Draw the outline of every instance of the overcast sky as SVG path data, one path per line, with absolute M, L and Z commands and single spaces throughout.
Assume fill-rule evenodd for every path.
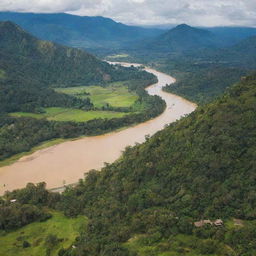
M 93 16 L 98 15 L 113 18 L 114 20 L 129 24 L 147 25 L 166 24 L 176 24 L 185 23 L 198 26 L 210 26 L 229 25 L 256 26 L 256 0 L 0 0 L 0 11 L 7 11 L 30 12 L 41 12 L 45 13 L 64 12 L 86 16 Z

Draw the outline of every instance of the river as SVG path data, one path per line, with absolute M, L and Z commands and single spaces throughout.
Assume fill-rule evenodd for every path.
M 111 163 L 118 159 L 126 146 L 131 146 L 137 143 L 142 143 L 145 139 L 145 135 L 151 135 L 164 128 L 164 126 L 179 119 L 183 116 L 190 113 L 195 110 L 196 105 L 176 95 L 168 93 L 162 91 L 162 87 L 175 81 L 173 77 L 150 68 L 146 68 L 146 71 L 153 73 L 158 77 L 158 83 L 145 88 L 150 95 L 158 95 L 166 101 L 167 106 L 165 111 L 160 115 L 153 119 L 126 129 L 98 136 L 86 137 L 71 141 L 69 141 L 37 151 L 30 155 L 23 157 L 11 165 L 0 168 L 0 194 L 7 190 L 11 190 L 24 187 L 29 182 L 37 183 L 43 181 L 47 183 L 47 188 L 54 188 L 77 182 L 79 178 L 83 178 L 84 174 L 92 169 L 99 169 L 104 166 L 104 163 Z M 131 64 L 125 63 L 121 65 L 129 66 Z

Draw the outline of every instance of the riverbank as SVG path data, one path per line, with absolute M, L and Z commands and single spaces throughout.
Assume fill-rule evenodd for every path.
M 145 135 L 152 135 L 156 132 L 164 128 L 165 125 L 175 121 L 183 116 L 192 112 L 196 108 L 195 104 L 175 95 L 161 91 L 165 85 L 173 83 L 176 80 L 170 76 L 152 69 L 146 68 L 147 71 L 155 74 L 158 78 L 158 83 L 150 86 L 146 89 L 150 95 L 157 95 L 165 100 L 167 107 L 165 111 L 156 118 L 127 129 L 98 136 L 87 137 L 77 140 L 65 142 L 33 153 L 8 166 L 0 168 L 0 178 L 1 182 L 0 193 L 17 188 L 23 187 L 29 182 L 37 183 L 43 181 L 47 183 L 48 188 L 54 188 L 63 186 L 65 184 L 70 184 L 75 182 L 91 169 L 99 169 L 103 167 L 105 162 L 111 163 L 118 159 L 126 146 L 132 146 L 136 143 L 142 143 L 145 139 Z M 126 63 L 122 65 L 131 65 Z

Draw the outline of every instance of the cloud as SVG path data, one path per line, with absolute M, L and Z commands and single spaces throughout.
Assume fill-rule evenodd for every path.
M 256 26 L 256 0 L 250 0 L 178 0 L 103 0 L 18 0 L 1 0 L 0 5 L 0 11 L 36 12 L 52 13 L 53 12 L 64 12 L 86 16 L 93 16 L 98 15 L 112 18 L 118 21 L 129 24 L 149 25 L 158 24 L 172 24 L 187 23 L 192 25 L 203 26 L 237 25 Z

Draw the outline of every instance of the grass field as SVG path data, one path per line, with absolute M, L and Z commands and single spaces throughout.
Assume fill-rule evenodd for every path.
M 5 71 L 1 69 L 0 70 L 0 79 L 6 78 L 5 77 Z
M 0 255 L 3 256 L 42 256 L 46 255 L 46 250 L 47 246 L 45 242 L 47 236 L 51 234 L 57 236 L 58 239 L 62 239 L 52 249 L 50 255 L 57 255 L 58 250 L 62 248 L 66 248 L 72 245 L 75 239 L 78 235 L 79 230 L 82 225 L 85 226 L 87 222 L 86 218 L 81 216 L 76 218 L 69 218 L 65 217 L 62 213 L 54 211 L 55 212 L 51 212 L 54 216 L 45 222 L 36 222 L 28 225 L 15 231 L 0 236 Z M 27 248 L 23 248 L 22 245 L 24 241 L 28 241 L 31 246 Z
M 58 92 L 73 95 L 78 97 L 83 98 L 89 97 L 96 108 L 97 107 L 101 107 L 107 104 L 108 104 L 114 107 L 129 107 L 133 105 L 138 98 L 139 97 L 134 94 L 136 93 L 129 92 L 127 86 L 124 85 L 124 82 L 117 82 L 112 84 L 105 87 L 98 86 L 80 87 L 58 88 L 54 89 Z M 89 95 L 84 94 L 89 92 Z
M 107 58 L 112 59 L 126 58 L 130 56 L 129 55 L 124 53 L 122 54 L 111 55 L 107 56 Z
M 199 239 L 194 237 L 195 236 L 181 234 L 174 236 L 169 239 L 165 240 L 160 238 L 159 240 L 157 236 L 151 237 L 147 235 L 139 235 L 135 236 L 123 245 L 130 250 L 137 253 L 138 256 L 147 256 L 151 255 L 158 256 L 212 256 L 218 256 L 218 254 L 201 254 L 196 248 L 195 250 L 195 245 L 198 243 Z M 229 254 L 231 249 L 224 246 L 223 250 L 227 251 L 227 256 L 228 255 L 232 255 L 234 254 Z M 201 239 L 202 242 L 205 239 Z
M 52 108 L 45 108 L 45 113 L 39 114 L 24 112 L 19 112 L 11 113 L 10 115 L 14 117 L 30 117 L 39 119 L 46 118 L 47 120 L 60 121 L 66 121 L 83 122 L 94 119 L 99 118 L 118 118 L 122 117 L 127 114 L 126 113 L 107 111 L 85 111 L 77 109 L 67 108 L 61 108 L 56 107 Z

